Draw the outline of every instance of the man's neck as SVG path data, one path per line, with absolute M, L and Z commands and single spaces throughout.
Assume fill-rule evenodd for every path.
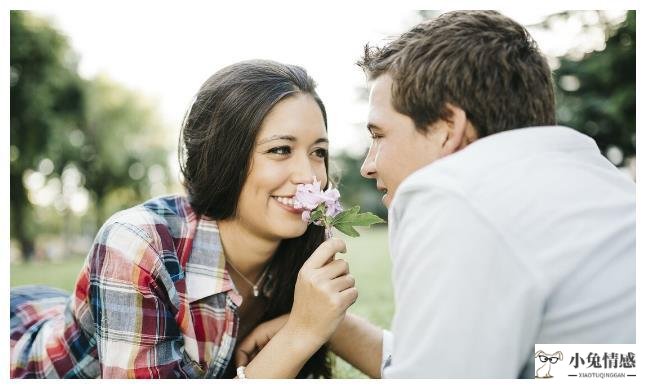
M 250 281 L 255 282 L 260 276 L 266 265 L 270 261 L 279 245 L 281 240 L 269 240 L 252 232 L 237 220 L 221 220 L 217 222 L 226 259 L 231 264 Z

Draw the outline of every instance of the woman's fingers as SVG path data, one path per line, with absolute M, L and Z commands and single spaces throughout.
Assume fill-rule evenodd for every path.
M 259 352 L 263 349 L 266 345 L 285 324 L 289 318 L 289 314 L 284 314 L 259 325 L 240 342 L 236 349 L 235 359 L 237 366 L 246 366 L 255 356 Z
M 345 241 L 337 238 L 332 238 L 322 243 L 307 260 L 299 271 L 294 292 L 294 300 L 289 322 L 290 331 L 295 331 L 305 335 L 313 344 L 323 344 L 328 340 L 343 318 L 346 310 L 356 299 L 356 289 L 352 292 L 353 279 L 348 277 L 337 280 L 340 276 L 344 276 L 349 272 L 349 267 L 346 261 L 333 259 L 336 253 L 346 251 Z
M 344 240 L 337 238 L 332 238 L 325 241 L 317 248 L 303 265 L 301 270 L 316 269 L 323 267 L 337 252 L 346 253 L 346 246 Z
M 351 287 L 349 288 L 344 290 L 340 292 L 339 291 L 339 295 L 343 305 L 345 306 L 345 309 L 349 308 L 355 302 L 358 297 L 358 291 L 355 287 Z
M 241 343 L 240 343 L 235 352 L 235 358 L 236 366 L 246 366 L 253 359 L 253 355 L 255 351 L 256 347 L 253 341 L 248 341 L 249 338 L 245 338 L 245 340 Z
M 236 350 L 235 358 L 237 366 L 246 366 L 264 346 L 268 343 L 271 338 L 262 329 L 262 327 L 256 327 L 239 345 Z
M 333 291 L 340 292 L 355 286 L 355 280 L 353 276 L 349 274 L 346 274 L 331 280 L 330 285 Z
M 335 259 L 321 268 L 319 271 L 321 272 L 321 276 L 325 279 L 331 280 L 341 276 L 349 273 L 349 266 L 348 262 L 342 259 Z

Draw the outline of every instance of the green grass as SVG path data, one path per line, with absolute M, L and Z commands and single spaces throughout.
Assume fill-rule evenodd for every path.
M 369 230 L 359 229 L 361 236 L 357 238 L 346 238 L 347 248 L 347 254 L 337 256 L 348 260 L 351 272 L 355 278 L 359 294 L 358 301 L 348 310 L 367 319 L 371 322 L 383 328 L 390 328 L 390 322 L 394 312 L 394 304 L 391 277 L 391 264 L 389 256 L 387 231 L 384 225 Z M 366 376 L 341 359 L 336 357 L 335 363 L 334 376 L 340 378 L 366 378 Z
M 56 287 L 67 291 L 72 292 L 74 284 L 84 262 L 84 257 L 70 258 L 60 262 L 36 262 L 11 264 L 10 271 L 10 283 L 11 287 L 22 285 L 31 284 L 46 285 Z
M 350 312 L 359 315 L 384 328 L 389 328 L 391 318 L 393 314 L 393 298 L 390 274 L 390 261 L 388 253 L 387 234 L 385 227 L 374 227 L 370 230 L 360 229 L 361 237 L 357 238 L 346 238 L 348 252 L 337 257 L 348 260 L 351 272 L 355 278 L 359 294 L 357 302 L 350 308 Z M 15 286 L 29 284 L 37 284 L 53 286 L 71 292 L 83 263 L 84 258 L 78 257 L 55 263 L 49 262 L 37 262 L 25 264 L 10 264 L 10 286 Z M 336 358 L 334 373 L 335 377 L 342 378 L 364 378 L 367 377 L 341 359 Z

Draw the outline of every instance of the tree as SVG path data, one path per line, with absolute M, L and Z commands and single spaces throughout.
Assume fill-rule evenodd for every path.
M 360 205 L 362 212 L 371 212 L 379 216 L 385 220 L 387 219 L 387 210 L 381 201 L 383 194 L 376 189 L 374 181 L 365 178 L 360 175 L 360 169 L 363 162 L 363 158 L 358 158 L 343 152 L 333 157 L 332 172 L 333 177 L 336 173 L 340 177 L 339 184 L 339 189 L 343 196 L 342 201 L 345 209 L 356 204 Z
M 102 76 L 87 82 L 85 87 L 86 109 L 82 125 L 83 139 L 79 144 L 80 157 L 75 163 L 85 178 L 85 186 L 92 194 L 98 226 L 103 223 L 108 215 L 117 209 L 141 200 L 150 195 L 152 184 L 167 184 L 169 180 L 167 161 L 169 153 L 169 139 L 165 136 L 166 132 L 157 119 L 156 113 L 143 97 L 114 83 L 106 77 Z M 123 197 L 111 206 L 106 208 L 108 198 L 116 193 L 121 193 Z
M 624 22 L 617 26 L 608 23 L 605 27 L 607 36 L 604 49 L 586 54 L 581 60 L 574 60 L 566 57 L 560 59 L 560 66 L 554 73 L 557 90 L 558 121 L 583 132 L 594 138 L 602 152 L 607 153 L 610 160 L 620 166 L 626 161 L 624 157 L 634 157 L 636 153 L 636 92 L 635 88 L 636 72 L 636 18 L 635 11 L 629 11 Z M 615 150 L 615 155 L 610 154 Z
M 40 189 L 55 181 L 57 185 L 54 204 L 61 218 L 74 217 L 70 210 L 75 208 L 75 194 L 82 192 L 90 195 L 90 210 L 95 210 L 95 226 L 102 224 L 109 213 L 121 208 L 134 205 L 150 195 L 164 191 L 169 181 L 167 158 L 171 147 L 167 133 L 159 121 L 153 105 L 140 95 L 120 86 L 104 76 L 83 80 L 77 73 L 77 58 L 64 37 L 45 21 L 27 12 L 11 12 L 11 190 L 11 238 L 20 242 L 23 257 L 28 260 L 34 252 L 34 241 L 38 233 L 46 230 L 49 224 L 56 230 L 61 227 L 58 221 L 36 224 L 33 211 Z M 67 238 L 72 223 L 65 222 L 63 234 Z M 35 175 L 40 185 L 25 186 Z M 50 216 L 58 213 L 40 213 Z M 39 204 L 46 208 L 52 204 Z
M 10 11 L 10 134 L 11 152 L 10 179 L 11 237 L 19 241 L 24 257 L 29 259 L 33 253 L 35 229 L 31 222 L 31 209 L 26 188 L 23 182 L 23 174 L 29 169 L 34 169 L 45 155 L 54 157 L 56 166 L 61 166 L 68 157 L 61 146 L 62 140 L 70 130 L 77 127 L 83 110 L 82 83 L 76 71 L 76 59 L 65 38 L 43 21 L 33 17 L 28 12 Z

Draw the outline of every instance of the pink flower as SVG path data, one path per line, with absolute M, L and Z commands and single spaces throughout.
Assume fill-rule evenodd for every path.
M 312 184 L 299 184 L 296 191 L 294 207 L 303 209 L 302 219 L 307 222 L 311 222 L 310 217 L 312 211 L 322 204 L 325 204 L 325 216 L 329 217 L 333 217 L 340 213 L 343 209 L 339 202 L 340 194 L 336 188 L 331 188 L 322 193 L 320 183 L 315 176 Z M 319 220 L 314 220 L 314 224 L 321 225 Z
M 299 184 L 296 191 L 295 198 L 295 208 L 302 208 L 306 210 L 312 211 L 320 204 L 325 200 L 321 191 L 320 186 L 320 182 L 317 181 L 315 176 L 313 184 Z
M 343 209 L 339 201 L 340 195 L 339 191 L 335 188 L 325 190 L 324 194 L 326 207 L 325 215 L 329 217 L 333 217 L 340 213 Z

